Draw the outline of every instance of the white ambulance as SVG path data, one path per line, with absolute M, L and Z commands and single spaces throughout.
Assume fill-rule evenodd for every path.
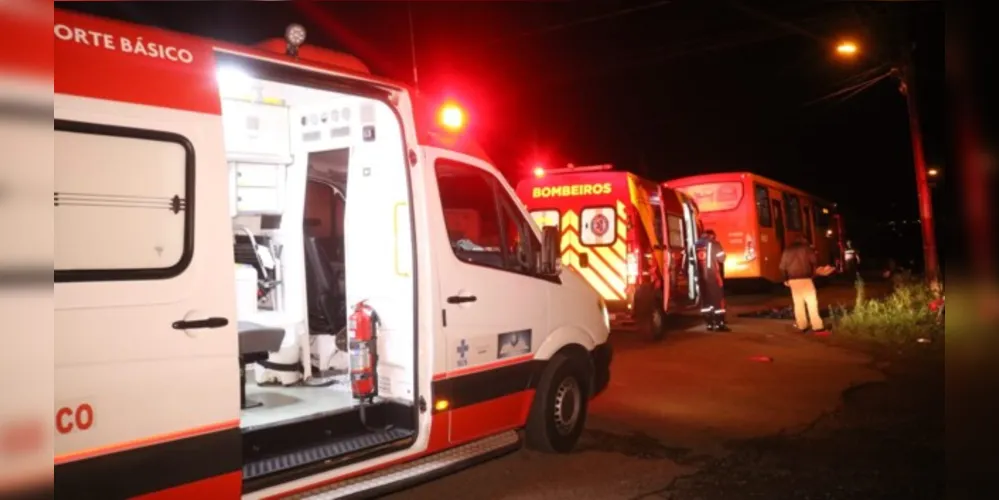
M 559 233 L 539 230 L 495 168 L 462 132 L 466 116 L 455 104 L 424 105 L 407 86 L 372 76 L 358 59 L 304 45 L 304 30 L 292 25 L 284 39 L 251 49 L 60 10 L 55 11 L 55 493 L 62 498 L 338 498 L 379 493 L 527 444 L 546 451 L 569 452 L 582 432 L 589 401 L 609 380 L 608 316 L 603 301 L 577 274 L 558 269 Z M 373 321 L 366 338 L 351 319 Z M 372 384 L 360 393 L 359 376 Z

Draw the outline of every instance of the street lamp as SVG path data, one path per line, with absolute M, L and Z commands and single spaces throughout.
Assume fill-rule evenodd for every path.
M 857 45 L 851 41 L 845 40 L 838 43 L 836 47 L 836 53 L 841 56 L 846 57 L 852 57 L 856 55 L 859 50 Z
M 927 170 L 927 175 L 931 177 L 937 177 L 940 173 L 939 169 L 935 168 L 936 167 L 932 167 Z

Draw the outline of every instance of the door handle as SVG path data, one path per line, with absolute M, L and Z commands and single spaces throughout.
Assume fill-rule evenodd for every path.
M 449 304 L 458 304 L 465 303 L 474 302 L 478 299 L 474 296 L 463 296 L 458 295 L 454 296 L 451 296 L 446 299 Z
M 212 317 L 207 319 L 195 320 L 184 320 L 176 321 L 172 324 L 172 328 L 179 330 L 200 329 L 208 328 L 212 329 L 226 327 L 229 323 L 229 319 L 222 317 Z

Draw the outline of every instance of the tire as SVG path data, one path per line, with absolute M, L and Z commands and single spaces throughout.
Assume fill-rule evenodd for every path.
M 650 337 L 654 341 L 661 341 L 665 336 L 667 331 L 666 322 L 666 314 L 661 305 L 662 301 L 661 297 L 657 292 L 656 296 L 657 300 L 649 305 L 648 310 L 642 317 L 638 319 L 640 334 Z
M 539 382 L 526 427 L 527 444 L 529 448 L 546 453 L 567 453 L 573 450 L 583 432 L 588 411 L 589 393 L 589 382 L 592 378 L 591 369 L 586 361 L 560 352 L 555 354 L 551 359 Z
M 655 341 L 660 341 L 666 336 L 666 315 L 661 307 L 655 306 L 649 320 L 650 325 L 649 325 L 651 337 Z

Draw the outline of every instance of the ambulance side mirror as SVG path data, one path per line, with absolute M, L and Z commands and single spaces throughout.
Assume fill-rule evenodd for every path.
M 542 275 L 549 276 L 557 276 L 561 272 L 560 265 L 560 242 L 561 234 L 558 228 L 554 226 L 544 226 L 542 228 L 540 269 L 539 270 Z

